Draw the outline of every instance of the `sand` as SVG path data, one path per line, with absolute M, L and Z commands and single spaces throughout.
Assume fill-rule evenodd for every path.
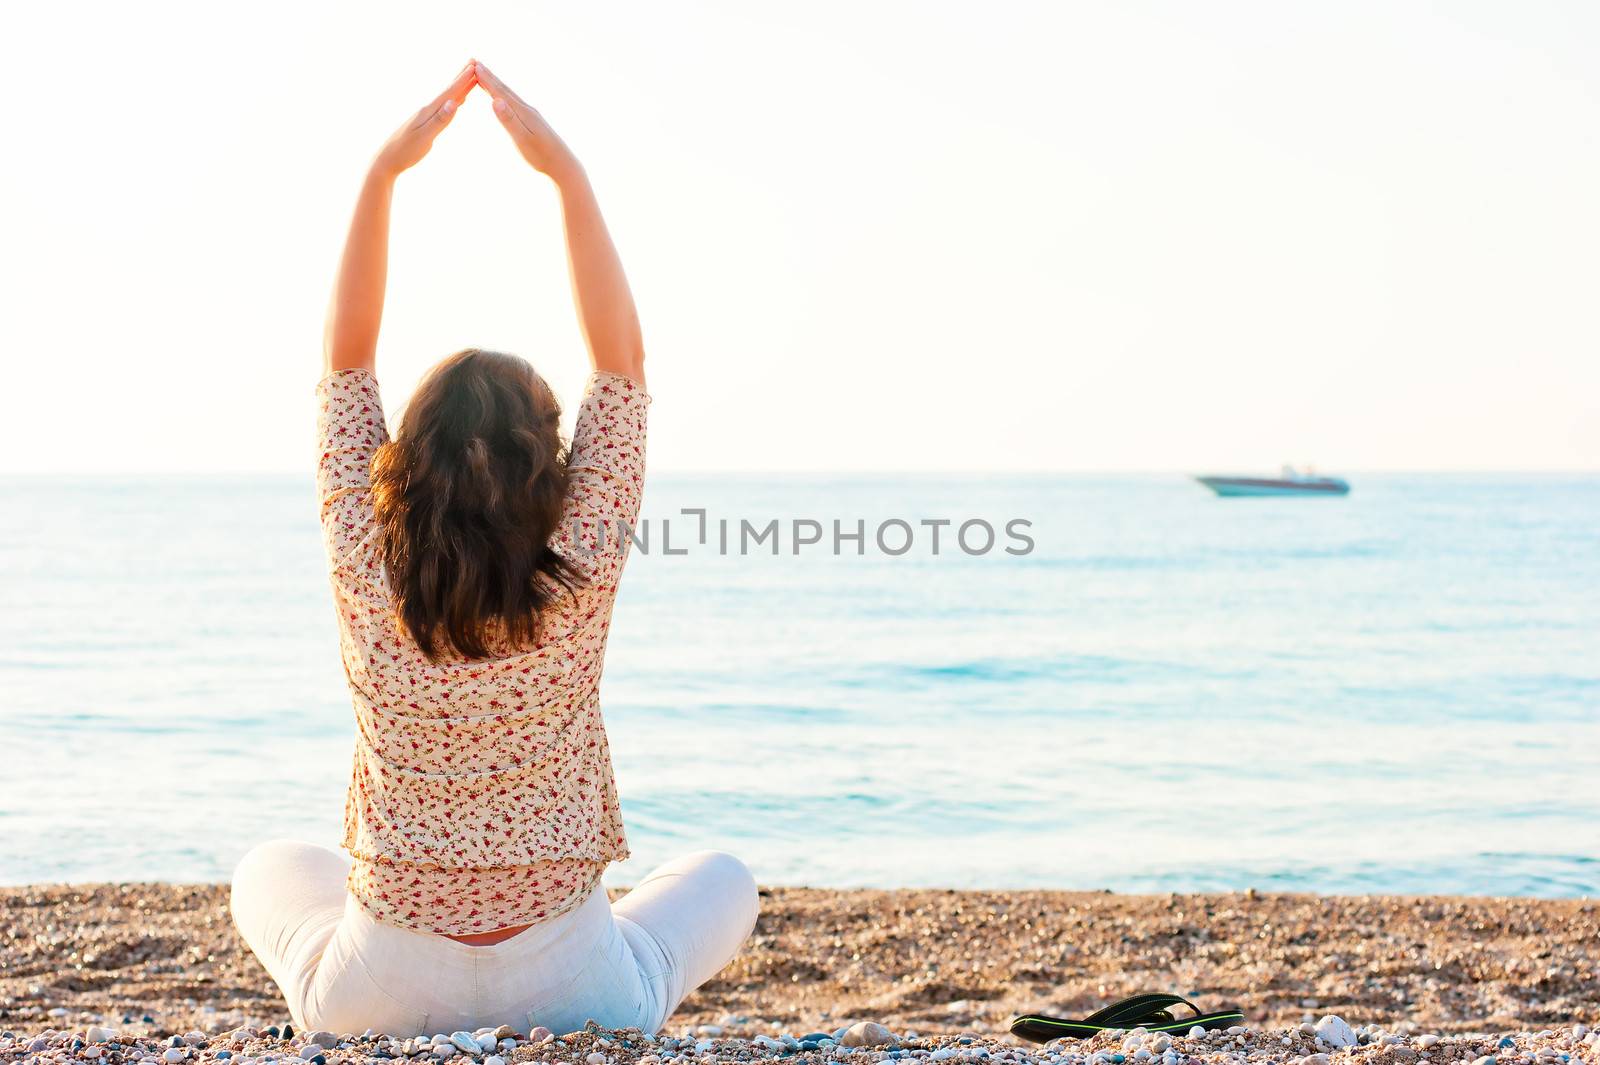
M 705 1054 L 728 1059 L 777 1054 L 745 1041 L 757 1036 L 830 1032 L 858 1019 L 880 1022 L 896 1033 L 904 1057 L 931 1057 L 947 1045 L 962 1060 L 1024 1047 L 1020 1061 L 1091 1060 L 1100 1043 L 1020 1044 L 1004 1032 L 1007 1019 L 1018 1011 L 1080 1016 L 1117 997 L 1148 990 L 1178 991 L 1208 1008 L 1231 1004 L 1244 1009 L 1249 1030 L 1240 1047 L 1180 1039 L 1151 1060 L 1298 1060 L 1320 1052 L 1436 1062 L 1492 1055 L 1502 1033 L 1523 1041 L 1501 1049 L 1498 1065 L 1516 1060 L 1600 1062 L 1591 1029 L 1600 1018 L 1600 902 L 1592 900 L 1360 897 L 1258 894 L 1129 896 L 1097 892 L 763 889 L 763 913 L 745 953 L 673 1015 L 662 1035 L 677 1036 L 705 1024 L 719 1028 Z M 198 1061 L 231 1044 L 234 1063 L 272 1052 L 294 1053 L 302 1042 L 259 1036 L 288 1017 L 274 987 L 232 928 L 222 885 L 109 884 L 0 888 L 0 1061 L 94 1055 L 92 1042 L 74 1053 L 70 1044 L 93 1024 L 116 1029 L 117 1050 L 99 1052 L 104 1062 L 156 1054 L 162 1038 L 193 1032 L 183 1060 Z M 612 1061 L 683 1058 L 683 1049 L 634 1037 L 627 1048 L 605 1033 L 548 1045 L 507 1047 L 508 1061 L 583 1061 L 594 1052 Z M 1363 1028 L 1372 1044 L 1341 1052 L 1299 1029 L 1328 1013 Z M 329 1062 L 399 1055 L 407 1045 L 369 1041 L 325 1054 Z M 1422 1049 L 1401 1043 L 1451 1032 L 1462 1035 Z M 796 1057 L 837 1057 L 843 1050 L 825 1047 Z M 857 1050 L 860 1060 L 877 1060 L 885 1050 Z

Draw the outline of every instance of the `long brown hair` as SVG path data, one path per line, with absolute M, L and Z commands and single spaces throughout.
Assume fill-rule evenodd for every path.
M 380 550 L 400 623 L 430 661 L 452 651 L 473 660 L 492 656 L 491 644 L 512 650 L 536 640 L 541 613 L 564 591 L 571 593 L 582 580 L 576 568 L 549 545 L 559 526 L 567 491 L 567 452 L 559 434 L 560 407 L 551 389 L 527 361 L 505 353 L 469 348 L 445 358 L 428 373 L 406 407 L 394 438 L 376 453 L 372 470 L 374 509 L 379 528 Z

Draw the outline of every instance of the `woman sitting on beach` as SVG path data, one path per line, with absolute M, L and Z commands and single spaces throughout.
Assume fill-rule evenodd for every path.
M 489 1027 L 579 1029 L 588 1021 L 655 1032 L 688 993 L 728 964 L 754 927 L 759 902 L 750 872 L 733 856 L 706 850 L 657 868 L 613 906 L 600 882 L 605 865 L 628 855 L 597 693 L 611 612 L 629 538 L 616 530 L 637 520 L 644 465 L 646 413 L 642 342 L 632 295 L 582 167 L 541 117 L 481 64 L 472 61 L 446 90 L 389 140 L 371 165 L 354 213 L 329 313 L 320 383 L 318 487 L 343 657 L 357 722 L 353 772 L 345 808 L 343 844 L 352 857 L 293 840 L 264 843 L 244 856 L 233 877 L 231 908 L 238 930 L 284 993 L 292 1020 L 303 1027 L 403 1036 Z M 558 436 L 559 406 L 544 380 L 522 358 L 473 348 L 450 355 L 425 376 L 390 441 L 373 371 L 385 291 L 390 200 L 395 177 L 421 160 L 475 84 L 492 96 L 495 113 L 528 163 L 554 181 L 560 194 L 575 302 L 592 362 L 569 450 Z

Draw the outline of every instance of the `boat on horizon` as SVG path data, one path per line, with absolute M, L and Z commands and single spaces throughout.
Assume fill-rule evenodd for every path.
M 1302 473 L 1291 466 L 1284 466 L 1279 477 L 1264 477 L 1217 475 L 1197 475 L 1195 479 L 1221 497 L 1274 496 L 1344 496 L 1350 492 L 1350 485 L 1341 478 L 1315 475 L 1309 468 Z

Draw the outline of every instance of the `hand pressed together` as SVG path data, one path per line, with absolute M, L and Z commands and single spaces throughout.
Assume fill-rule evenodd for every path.
M 441 94 L 422 108 L 388 139 L 374 161 L 374 169 L 393 177 L 417 164 L 430 150 L 436 137 L 449 123 L 474 86 L 480 87 L 492 96 L 494 112 L 526 161 L 538 171 L 558 180 L 579 171 L 579 164 L 571 151 L 540 114 L 479 61 L 470 60 Z
M 469 61 L 444 92 L 420 110 L 386 142 L 374 161 L 374 168 L 392 176 L 412 167 L 427 154 L 437 136 L 447 125 L 476 82 L 475 62 Z
M 478 84 L 491 94 L 495 113 L 527 162 L 538 171 L 558 180 L 577 169 L 578 165 L 576 158 L 539 112 L 523 100 L 480 62 L 475 62 Z

